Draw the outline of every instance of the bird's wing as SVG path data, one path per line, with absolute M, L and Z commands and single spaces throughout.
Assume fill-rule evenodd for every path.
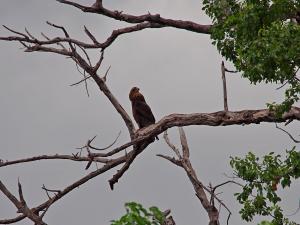
M 136 101 L 133 106 L 135 108 L 135 112 L 138 116 L 144 120 L 146 124 L 144 125 L 148 125 L 154 123 L 155 123 L 155 118 L 153 114 L 151 109 L 147 103 L 143 101 Z

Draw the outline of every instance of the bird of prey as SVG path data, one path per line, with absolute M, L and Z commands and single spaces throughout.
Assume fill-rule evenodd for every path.
M 132 104 L 132 110 L 133 116 L 135 120 L 139 127 L 140 128 L 146 127 L 150 125 L 155 123 L 155 118 L 150 107 L 149 106 L 146 102 L 144 96 L 139 92 L 139 88 L 138 87 L 134 87 L 130 90 L 129 97 L 129 98 Z

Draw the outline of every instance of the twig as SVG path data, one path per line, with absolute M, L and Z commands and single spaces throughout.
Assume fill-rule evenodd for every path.
M 48 21 L 46 21 L 47 24 L 54 27 L 62 30 L 65 35 L 66 38 L 70 39 L 70 37 L 66 29 L 62 26 L 57 25 L 52 23 Z M 76 59 L 78 60 L 80 58 L 76 57 L 77 56 L 75 47 L 73 46 L 71 41 L 69 40 L 68 42 L 70 47 L 73 54 L 72 56 Z M 80 44 L 79 46 L 81 47 Z M 84 53 L 86 53 L 85 51 Z
M 90 76 L 87 76 L 83 79 L 75 83 L 69 85 L 71 86 L 75 86 L 83 82 L 85 82 L 93 76 L 88 75 Z M 76 65 L 77 65 L 77 64 L 76 63 Z M 80 72 L 81 74 L 81 71 Z M 82 75 L 83 75 L 83 74 L 82 73 Z
M 180 138 L 182 149 L 183 155 L 182 155 L 184 159 L 188 159 L 190 156 L 189 149 L 186 136 L 183 128 L 181 127 L 178 128 L 179 132 Z
M 75 62 L 76 67 L 78 72 L 83 75 L 84 79 L 81 80 L 81 81 L 74 83 L 76 84 L 72 84 L 69 86 L 74 86 L 80 84 L 82 82 L 86 83 L 85 84 L 85 87 L 88 98 L 90 96 L 89 94 L 87 82 L 87 79 L 91 77 L 92 76 L 86 76 L 86 73 L 84 69 L 82 74 L 82 72 L 81 72 L 79 68 L 77 63 Z
M 167 131 L 167 129 L 164 133 L 163 137 L 168 146 L 173 150 L 179 159 L 181 159 L 181 156 L 179 151 L 177 147 L 176 149 L 176 146 L 172 144 L 170 140 L 169 139 Z M 162 157 L 161 155 L 160 157 Z
M 105 81 L 103 82 L 106 82 L 108 73 L 111 67 L 112 66 L 109 66 L 105 74 L 102 79 Z
M 86 51 L 82 46 L 78 45 L 78 46 L 82 51 L 86 57 L 86 58 L 88 61 L 90 66 L 92 66 L 92 64 L 89 56 Z
M 226 181 L 213 187 L 212 188 L 213 192 L 218 188 L 225 185 L 229 183 L 232 183 L 242 187 L 243 187 L 245 186 L 241 184 L 232 180 L 228 180 L 230 181 Z
M 234 70 L 230 70 L 225 67 L 225 71 L 231 73 L 238 73 L 240 71 Z
M 86 78 L 90 76 L 86 76 L 85 69 L 84 71 L 84 78 L 85 88 L 86 92 L 88 97 L 90 97 L 89 91 L 88 88 L 87 79 L 85 79 Z
M 298 208 L 295 210 L 296 211 L 290 214 L 285 216 L 290 217 L 296 215 L 300 210 L 300 200 L 299 200 L 298 204 Z
M 91 142 L 95 139 L 96 136 L 92 139 L 89 141 L 88 142 L 87 146 L 94 150 L 101 151 L 106 150 L 114 145 L 117 141 L 121 134 L 121 132 L 120 130 L 117 136 L 112 143 L 107 146 L 102 148 L 98 148 L 91 146 Z
M 284 82 L 283 84 L 276 88 L 276 90 L 278 90 L 282 88 L 290 82 L 288 81 Z
M 177 165 L 178 166 L 182 167 L 182 164 L 180 160 L 178 160 L 174 157 L 172 157 L 160 154 L 155 155 L 158 156 L 167 160 Z
M 24 40 L 29 40 L 30 38 L 26 35 L 20 32 L 18 32 L 4 25 L 2 25 L 3 27 L 11 32 L 19 35 L 24 37 L 26 39 Z
M 100 44 L 97 40 L 88 29 L 85 25 L 84 27 L 84 30 L 85 32 L 93 42 L 95 45 L 99 45 Z
M 27 50 L 30 46 L 26 44 L 22 41 L 19 41 L 19 43 L 21 43 Z
M 97 71 L 102 63 L 102 62 L 104 58 L 104 52 L 102 49 L 100 57 L 98 61 L 94 67 L 93 66 L 93 71 L 96 72 L 97 72 Z
M 37 40 L 37 38 L 36 38 L 28 31 L 26 27 L 25 26 L 25 31 L 30 38 L 34 40 Z
M 57 193 L 57 194 L 61 192 L 61 190 L 50 189 L 46 188 L 44 184 L 43 183 L 42 189 L 46 191 L 47 192 L 52 192 Z
M 90 140 L 88 140 L 86 146 L 85 144 L 84 149 L 85 147 L 88 153 L 88 155 L 90 159 L 88 163 L 85 168 L 85 170 L 89 169 L 89 168 L 94 160 L 96 156 L 97 157 L 99 157 L 89 151 L 91 150 L 88 149 L 91 148 L 95 150 L 99 150 L 99 151 L 108 149 L 109 148 L 115 144 L 119 137 L 121 133 L 121 130 L 116 138 L 110 145 L 100 149 L 101 148 L 95 148 L 91 146 L 91 142 L 97 137 L 95 136 Z
M 276 128 L 282 131 L 288 135 L 295 143 L 300 143 L 300 141 L 295 139 L 290 133 L 282 128 L 280 128 L 277 124 L 276 122 L 275 124 Z
M 24 205 L 26 205 L 26 202 L 24 198 L 21 184 L 19 180 L 19 177 L 18 179 L 18 190 L 21 204 Z
M 42 32 L 41 31 L 41 35 L 47 40 L 50 41 L 51 39 Z M 63 48 L 61 49 L 67 50 L 63 44 L 59 42 L 56 43 L 56 44 L 61 47 Z
M 223 91 L 224 107 L 224 111 L 227 112 L 228 112 L 227 94 L 226 81 L 225 70 L 224 61 L 222 61 L 221 68 L 221 72 L 223 84 Z
M 102 2 L 102 0 L 96 0 L 96 2 L 91 6 L 97 9 L 101 9 L 103 7 Z

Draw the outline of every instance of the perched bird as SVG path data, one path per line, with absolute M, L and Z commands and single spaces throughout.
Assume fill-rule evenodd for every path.
M 138 87 L 134 87 L 130 90 L 129 97 L 129 98 L 132 104 L 132 110 L 133 116 L 139 127 L 140 128 L 146 127 L 150 125 L 155 123 L 155 118 L 150 107 L 149 106 L 146 102 L 144 96 L 139 92 L 139 88 Z

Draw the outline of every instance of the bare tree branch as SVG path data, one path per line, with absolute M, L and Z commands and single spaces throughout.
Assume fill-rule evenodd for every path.
M 88 29 L 85 25 L 84 28 L 85 33 L 88 35 L 88 36 L 93 42 L 95 45 L 99 45 L 100 44 L 95 37 Z
M 106 84 L 104 80 L 98 76 L 96 72 L 100 66 L 103 59 L 103 51 L 102 51 L 100 59 L 94 67 L 90 65 L 79 55 L 75 48 L 72 44 L 74 44 L 82 47 L 86 47 L 85 43 L 75 40 L 70 38 L 68 33 L 64 27 L 47 22 L 51 26 L 61 29 L 64 33 L 66 37 L 64 38 L 56 38 L 51 40 L 43 41 L 39 41 L 28 38 L 22 37 L 10 37 L 6 38 L 0 37 L 0 40 L 6 40 L 23 41 L 27 43 L 33 43 L 34 45 L 26 48 L 26 52 L 40 51 L 45 52 L 51 52 L 63 55 L 69 56 L 85 71 L 92 77 L 100 89 L 106 96 L 110 101 L 117 111 L 122 117 L 128 129 L 131 139 L 133 139 L 135 129 L 130 117 L 110 91 Z M 64 49 L 55 49 L 57 48 L 42 46 L 48 44 L 56 44 L 59 42 L 68 42 L 70 46 L 71 51 Z M 114 36 L 122 33 L 123 31 L 119 32 L 117 31 L 112 33 L 113 37 L 109 37 L 114 40 Z M 132 29 L 143 29 L 145 28 L 136 26 Z M 111 44 L 113 42 L 107 41 Z M 27 37 L 24 33 L 23 35 Z M 131 31 L 131 28 L 128 30 Z
M 96 157 L 105 157 L 110 156 L 127 148 L 133 145 L 141 143 L 145 143 L 146 140 L 150 138 L 158 135 L 169 128 L 176 126 L 201 125 L 216 126 L 224 126 L 238 124 L 245 124 L 265 122 L 283 122 L 287 120 L 292 119 L 300 120 L 300 108 L 294 107 L 289 112 L 284 114 L 282 118 L 279 119 L 274 115 L 266 109 L 260 110 L 247 110 L 234 112 L 230 112 L 224 113 L 223 111 L 219 112 L 211 113 L 179 114 L 172 114 L 165 117 L 157 123 L 149 126 L 145 128 L 138 130 L 135 134 L 137 138 L 135 138 L 131 141 L 125 144 L 118 147 L 107 153 L 91 153 L 91 156 Z M 118 175 L 113 177 L 110 181 L 110 185 L 111 184 L 119 179 L 129 167 L 129 166 L 138 154 L 145 149 L 141 149 L 139 150 L 133 150 L 133 153 L 129 154 L 125 157 L 123 162 L 126 162 L 122 169 L 118 173 Z M 78 159 L 68 156 L 64 157 L 75 161 L 90 161 L 90 158 Z M 101 158 L 94 158 L 93 161 L 99 160 L 103 162 Z M 12 162 L 8 162 L 0 165 L 9 165 Z M 109 164 L 115 160 L 108 160 Z M 57 157 L 56 155 L 51 157 Z M 34 160 L 34 158 L 29 160 Z M 16 163 L 21 161 L 17 161 Z
M 165 159 L 178 166 L 182 167 L 182 164 L 180 160 L 178 160 L 174 157 L 172 157 L 160 154 L 157 154 L 157 156 L 158 156 Z
M 20 201 L 6 188 L 4 184 L 0 181 L 0 190 L 15 206 L 18 210 L 18 212 L 23 213 L 25 219 L 25 217 L 27 217 L 34 222 L 35 222 L 36 225 L 48 225 L 44 222 L 43 222 L 41 218 L 30 209 L 28 208 L 23 196 L 22 187 L 19 181 L 18 184 L 18 189 L 19 193 Z
M 167 129 L 164 133 L 163 137 L 165 141 L 171 149 L 175 152 L 176 156 L 180 159 L 181 157 L 180 153 L 178 149 L 179 148 L 175 148 L 177 147 L 172 143 L 171 142 L 169 139 L 167 131 Z M 160 156 L 164 158 L 166 158 L 161 155 Z M 172 161 L 171 159 L 170 161 Z
M 278 90 L 282 88 L 288 84 L 289 82 L 290 81 L 285 81 L 283 84 L 276 88 L 276 90 Z
M 101 151 L 106 150 L 114 145 L 117 141 L 121 134 L 121 131 L 120 131 L 115 139 L 112 143 L 105 147 L 99 148 L 98 148 L 91 146 L 91 142 L 95 139 L 95 137 L 87 143 L 88 147 L 89 147 L 94 150 Z
M 176 20 L 163 18 L 158 14 L 152 15 L 150 13 L 138 16 L 128 14 L 118 11 L 112 11 L 103 7 L 102 3 L 95 4 L 91 7 L 82 5 L 71 1 L 61 0 L 57 0 L 58 2 L 76 7 L 84 12 L 94 13 L 103 15 L 111 18 L 129 23 L 138 23 L 149 22 L 157 24 L 161 26 L 178 28 L 179 29 L 183 29 L 194 32 L 200 33 L 209 34 L 210 32 L 211 25 L 206 25 L 200 24 L 190 21 Z
M 224 61 L 222 61 L 221 68 L 221 72 L 223 84 L 223 95 L 224 107 L 224 111 L 226 111 L 227 113 L 228 109 L 227 94 L 226 79 L 226 75 L 225 73 L 226 69 L 225 71 Z
M 235 181 L 231 180 L 227 181 L 226 181 L 213 187 L 212 186 L 213 192 L 218 188 L 227 184 L 232 183 L 242 187 L 243 187 L 245 186 Z
M 234 70 L 230 70 L 225 67 L 225 71 L 231 73 L 238 73 L 240 71 Z
M 12 224 L 18 222 L 26 217 L 23 215 L 21 215 L 12 219 L 2 219 L 0 220 L 0 224 Z
M 43 183 L 42 189 L 45 190 L 50 200 L 51 198 L 48 193 L 50 192 L 55 193 L 59 193 L 62 191 L 58 190 L 50 189 L 46 188 L 44 184 Z
M 109 66 L 104 76 L 103 77 L 104 82 L 106 82 L 108 73 L 111 67 L 112 66 Z
M 183 155 L 182 155 L 184 159 L 188 159 L 190 156 L 189 149 L 186 136 L 184 131 L 182 127 L 179 127 L 178 130 L 179 130 L 180 138 L 182 149 Z
M 209 201 L 205 192 L 206 191 L 210 193 L 211 195 L 211 199 L 216 199 L 223 207 L 227 209 L 230 218 L 231 212 L 227 206 L 219 199 L 213 191 L 203 185 L 201 181 L 198 178 L 195 172 L 189 159 L 189 149 L 185 133 L 182 127 L 179 127 L 179 131 L 182 148 L 182 152 L 181 156 L 177 159 L 162 155 L 157 155 L 159 156 L 166 159 L 171 162 L 178 166 L 183 168 L 184 169 L 192 184 L 196 193 L 196 195 L 199 199 L 203 207 L 206 211 L 208 214 L 210 222 L 208 223 L 211 224 L 218 225 L 219 223 L 219 212 L 215 206 L 214 207 L 213 201 Z M 167 137 L 167 136 L 166 132 L 164 136 L 164 137 L 168 145 L 170 146 L 170 140 L 165 138 Z M 171 146 L 174 146 L 172 143 Z
M 277 123 L 275 123 L 276 128 L 282 131 L 288 135 L 295 143 L 300 143 L 300 141 L 295 139 L 290 133 L 277 125 Z
M 258 124 L 262 122 L 284 122 L 290 120 L 300 120 L 300 108 L 296 107 L 292 107 L 291 110 L 283 115 L 282 118 L 277 118 L 274 113 L 273 113 L 267 109 L 253 110 L 231 111 L 226 112 L 222 111 L 215 112 L 211 113 L 204 113 L 182 114 L 172 114 L 164 117 L 159 121 L 157 123 L 144 128 L 140 129 L 136 132 L 137 138 L 129 143 L 125 144 L 122 148 L 124 149 L 135 143 L 140 142 L 148 138 L 156 136 L 168 129 L 172 127 L 179 126 L 199 125 L 214 126 L 225 126 L 245 124 Z
M 110 187 L 113 191 L 114 185 L 114 184 L 118 182 L 119 180 L 128 169 L 133 162 L 136 157 L 145 150 L 148 145 L 156 139 L 151 140 L 153 139 L 150 138 L 143 140 L 142 144 L 135 144 L 133 149 L 130 153 L 130 154 L 125 155 L 127 156 L 125 164 L 124 164 L 120 170 L 118 170 L 116 174 L 109 180 Z
M 10 161 L 4 161 L 0 162 L 0 167 L 3 167 L 11 165 L 23 163 L 28 162 L 30 162 L 42 160 L 48 160 L 59 159 L 66 160 L 77 161 L 86 162 L 90 160 L 90 158 L 88 157 L 81 157 L 74 155 L 62 155 L 57 154 L 53 155 L 44 155 L 31 157 L 23 159 L 16 160 Z M 95 158 L 94 160 L 95 162 L 106 163 L 110 160 L 109 159 L 101 158 Z
M 102 2 L 102 0 L 96 0 L 96 1 L 92 6 L 92 7 L 97 8 L 102 8 L 103 7 Z
M 93 69 L 96 73 L 97 71 L 102 63 L 102 62 L 104 58 L 104 51 L 102 51 L 100 56 L 99 60 L 93 68 Z
M 62 190 L 53 197 L 45 202 L 36 207 L 31 209 L 31 211 L 32 211 L 36 214 L 41 211 L 49 208 L 50 206 L 63 197 L 67 194 L 75 189 L 81 185 L 87 182 L 91 179 L 103 173 L 120 164 L 125 162 L 127 156 L 124 156 L 117 158 L 108 162 L 102 167 L 94 171 L 83 177 L 67 187 Z M 0 224 L 7 224 L 20 221 L 24 219 L 27 216 L 23 215 L 17 217 L 13 219 L 10 219 L 0 220 Z M 3 193 L 3 189 L 5 192 L 5 194 L 10 193 L 5 191 L 6 189 L 0 180 L 0 189 Z M 9 195 L 9 199 L 15 201 L 14 199 L 10 199 L 12 195 Z M 127 155 L 132 154 L 131 152 Z
M 25 39 L 25 41 L 30 39 L 29 36 L 24 34 L 20 32 L 18 32 L 8 27 L 9 26 L 2 25 L 4 28 L 11 32 L 24 37 Z
M 122 145 L 106 153 L 90 153 L 95 157 L 104 157 L 111 156 L 137 143 L 141 143 L 147 139 L 154 137 L 160 134 L 168 129 L 172 127 L 179 126 L 199 125 L 214 126 L 226 126 L 244 124 L 258 124 L 262 122 L 284 122 L 290 120 L 300 120 L 300 108 L 296 107 L 292 107 L 290 111 L 284 114 L 282 118 L 278 118 L 271 112 L 267 109 L 255 110 L 231 111 L 224 113 L 224 111 L 209 113 L 178 114 L 173 114 L 166 116 L 156 123 L 147 127 L 140 129 L 136 132 L 136 136 L 133 140 Z
M 48 36 L 46 41 L 38 40 L 34 38 L 30 38 L 30 37 L 20 32 L 15 31 L 5 26 L 4 27 L 10 31 L 14 33 L 22 36 L 23 37 L 18 36 L 0 37 L 0 40 L 11 41 L 21 41 L 34 44 L 43 45 L 47 45 L 56 44 L 64 42 L 71 43 L 86 49 L 92 49 L 99 48 L 103 50 L 110 46 L 120 35 L 124 34 L 143 30 L 149 28 L 160 28 L 161 26 L 157 24 L 148 22 L 146 22 L 132 26 L 119 29 L 113 31 L 111 35 L 105 41 L 101 43 L 98 42 L 94 36 L 93 37 L 91 33 L 89 33 L 89 37 L 92 39 L 93 43 L 91 44 L 86 43 L 69 37 L 68 33 L 67 32 L 64 27 L 56 25 L 47 21 L 47 24 L 56 28 L 62 29 L 66 37 L 57 37 L 50 39 Z M 85 32 L 87 33 L 90 31 L 88 31 L 85 26 Z
M 75 86 L 83 82 L 85 82 L 92 77 L 89 75 L 90 76 L 86 76 L 81 80 L 77 82 L 70 85 L 71 86 Z
M 80 81 L 70 85 L 70 86 L 74 86 L 80 84 L 82 82 L 84 82 L 85 86 L 85 89 L 88 97 L 90 96 L 89 94 L 87 81 L 90 77 L 91 79 L 91 76 L 87 76 L 85 71 L 84 69 L 82 73 L 80 70 L 80 68 L 79 68 L 77 63 L 75 63 L 77 71 L 81 74 L 83 75 L 83 79 Z

